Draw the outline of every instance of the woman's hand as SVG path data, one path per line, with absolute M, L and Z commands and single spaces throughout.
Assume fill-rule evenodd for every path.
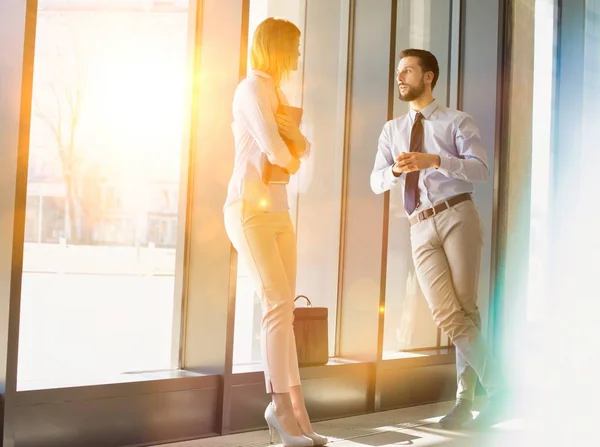
M 304 138 L 300 131 L 298 126 L 289 115 L 280 113 L 275 115 L 275 117 L 279 131 L 281 136 L 291 141 L 295 142 L 301 139 L 303 140 Z
M 280 135 L 292 144 L 296 156 L 300 157 L 306 149 L 306 142 L 304 137 L 300 131 L 298 126 L 290 116 L 286 114 L 279 113 L 274 116 L 277 123 Z

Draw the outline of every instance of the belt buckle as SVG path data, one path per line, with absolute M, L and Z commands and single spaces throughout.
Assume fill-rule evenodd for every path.
M 441 203 L 446 205 L 446 208 L 443 209 L 438 212 L 436 208 L 437 205 L 435 205 L 430 208 L 432 212 L 432 215 L 429 217 L 433 217 L 440 213 L 440 212 L 445 210 L 451 208 L 451 206 L 448 202 L 447 200 Z

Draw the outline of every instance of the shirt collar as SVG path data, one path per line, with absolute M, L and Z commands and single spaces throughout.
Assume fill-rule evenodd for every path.
M 424 119 L 428 119 L 438 106 L 437 101 L 434 99 L 431 103 L 421 110 L 420 113 L 423 115 Z M 409 112 L 411 118 L 414 122 L 415 116 L 416 118 L 417 111 L 410 109 Z
M 272 76 L 265 72 L 259 70 L 253 69 L 251 72 L 253 75 L 258 76 L 269 79 L 273 79 Z

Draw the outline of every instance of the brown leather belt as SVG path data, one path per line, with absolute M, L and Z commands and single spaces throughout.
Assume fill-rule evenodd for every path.
M 464 193 L 453 197 L 447 200 L 421 212 L 416 215 L 409 218 L 410 225 L 413 225 L 431 217 L 449 208 L 467 200 L 471 200 L 471 193 Z

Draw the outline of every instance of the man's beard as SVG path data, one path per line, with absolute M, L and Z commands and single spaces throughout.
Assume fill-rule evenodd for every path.
M 403 101 L 408 102 L 412 101 L 420 97 L 425 91 L 425 85 L 422 79 L 419 87 L 414 87 L 404 84 L 404 86 L 408 87 L 406 93 L 404 94 L 401 93 L 400 86 L 398 88 L 398 93 L 399 99 Z

